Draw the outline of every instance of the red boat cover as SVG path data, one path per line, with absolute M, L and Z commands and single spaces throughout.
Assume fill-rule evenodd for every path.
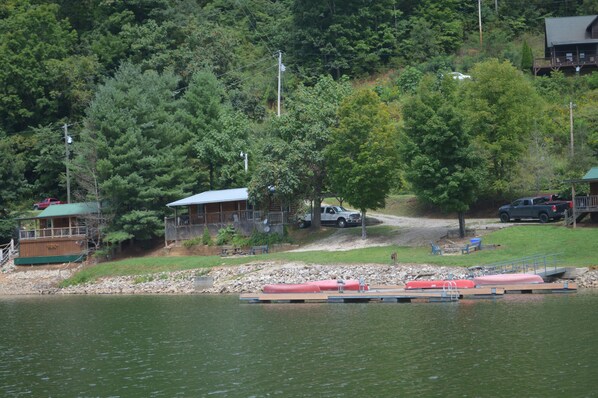
M 339 289 L 339 283 L 335 278 L 330 280 L 326 280 L 314 281 L 306 282 L 306 284 L 317 286 L 323 291 L 335 291 Z M 344 284 L 342 289 L 345 290 L 358 291 L 360 286 L 359 280 L 343 280 Z M 368 290 L 368 285 L 364 285 L 364 290 Z
M 474 281 L 476 285 L 505 285 L 512 284 L 535 283 L 542 283 L 544 282 L 541 276 L 534 274 L 500 274 L 496 275 L 490 275 L 475 277 Z
M 301 284 L 272 284 L 263 286 L 263 292 L 266 293 L 318 293 L 322 291 L 317 285 Z
M 413 289 L 441 289 L 444 287 L 448 288 L 451 287 L 459 289 L 475 288 L 475 284 L 474 281 L 465 279 L 460 279 L 456 280 L 426 280 L 410 281 L 406 283 L 405 288 L 406 290 Z

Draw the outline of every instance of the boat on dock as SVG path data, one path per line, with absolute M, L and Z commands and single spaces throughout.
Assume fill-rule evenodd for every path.
M 368 286 L 358 280 L 341 280 L 331 279 L 329 280 L 323 280 L 306 282 L 306 284 L 318 286 L 321 291 L 335 291 L 342 290 L 355 291 L 368 290 Z
M 278 293 L 276 294 L 285 293 L 320 293 L 321 291 L 320 286 L 305 283 L 303 284 L 286 284 L 273 284 L 265 285 L 262 289 L 264 293 Z
M 421 280 L 411 281 L 407 282 L 405 286 L 405 290 L 422 289 L 464 289 L 475 288 L 476 286 L 473 280 L 465 279 L 458 279 L 454 280 Z
M 497 274 L 495 275 L 486 275 L 482 276 L 474 277 L 473 281 L 476 286 L 499 285 L 528 284 L 540 284 L 545 282 L 540 275 L 534 274 Z

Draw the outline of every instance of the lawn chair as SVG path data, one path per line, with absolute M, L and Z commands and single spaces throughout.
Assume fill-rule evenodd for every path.
M 443 255 L 442 250 L 439 246 L 435 244 L 431 241 L 430 240 L 431 249 L 432 251 L 430 252 L 434 255 Z

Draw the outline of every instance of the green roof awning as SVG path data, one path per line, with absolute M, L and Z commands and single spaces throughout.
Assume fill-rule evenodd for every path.
M 584 177 L 580 179 L 569 180 L 563 181 L 566 183 L 583 183 L 598 182 L 598 167 L 593 167 L 586 173 Z
M 582 179 L 583 180 L 598 180 L 598 167 L 592 167 L 594 168 L 590 169 Z
M 60 204 L 52 205 L 48 207 L 39 214 L 36 218 L 41 218 L 64 217 L 83 215 L 98 213 L 99 211 L 99 206 L 97 202 L 85 202 L 87 203 L 82 203 Z

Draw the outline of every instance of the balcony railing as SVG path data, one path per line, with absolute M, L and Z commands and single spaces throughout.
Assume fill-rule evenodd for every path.
M 79 236 L 85 236 L 87 232 L 87 228 L 84 226 L 74 226 L 76 227 L 53 228 L 40 229 L 26 230 L 19 230 L 19 236 L 21 240 L 41 239 L 54 238 L 64 237 Z
M 562 55 L 562 56 L 543 58 L 538 58 L 534 59 L 534 68 L 537 69 L 547 68 L 570 67 L 590 65 L 598 65 L 598 55 L 594 54 L 587 54 L 583 57 L 579 57 L 575 55 L 570 56 Z
M 598 212 L 598 195 L 592 195 L 590 196 L 581 196 L 575 197 L 575 209 L 577 213 L 584 212 Z

